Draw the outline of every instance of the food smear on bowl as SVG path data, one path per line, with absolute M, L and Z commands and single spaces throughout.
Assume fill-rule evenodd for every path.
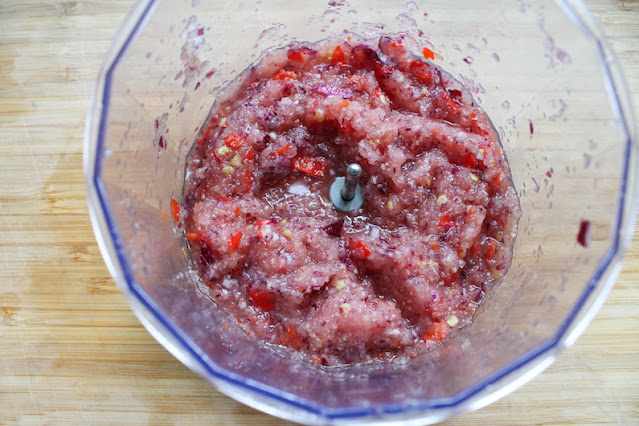
M 187 174 L 180 218 L 197 269 L 210 297 L 234 316 L 241 327 L 257 339 L 304 353 L 310 360 L 326 365 L 406 360 L 433 348 L 471 322 L 477 307 L 510 265 L 520 212 L 508 165 L 495 131 L 485 113 L 474 102 L 468 90 L 441 69 L 412 53 L 401 36 L 384 36 L 374 42 L 351 35 L 346 39 L 331 39 L 313 43 L 296 43 L 264 54 L 258 64 L 245 71 L 216 101 L 187 161 Z M 329 201 L 329 187 L 353 162 L 362 166 L 360 185 L 365 204 L 354 212 L 342 213 Z
M 577 241 L 582 247 L 587 248 L 590 240 L 589 235 L 590 223 L 591 225 L 590 221 L 586 220 L 581 220 L 580 225 L 579 231 L 577 237 Z

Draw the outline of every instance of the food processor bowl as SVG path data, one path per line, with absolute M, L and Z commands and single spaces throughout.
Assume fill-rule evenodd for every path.
M 597 23 L 581 1 L 412 1 L 348 0 L 294 3 L 277 0 L 227 2 L 141 0 L 134 6 L 111 45 L 99 75 L 86 128 L 84 163 L 91 217 L 104 260 L 137 316 L 154 337 L 182 362 L 232 398 L 270 414 L 303 423 L 381 423 L 399 421 L 426 424 L 481 407 L 503 397 L 548 367 L 561 350 L 574 342 L 602 304 L 616 277 L 633 228 L 637 169 L 636 133 L 627 91 L 618 66 Z M 433 350 L 404 363 L 326 367 L 316 365 L 283 348 L 258 343 L 235 325 L 230 316 L 199 289 L 197 275 L 192 273 L 183 236 L 171 217 L 171 199 L 181 201 L 186 158 L 219 92 L 269 48 L 283 46 L 294 40 L 312 42 L 350 32 L 372 37 L 401 32 L 436 54 L 433 62 L 465 84 L 498 130 L 523 210 L 511 268 L 476 312 L 474 322 Z

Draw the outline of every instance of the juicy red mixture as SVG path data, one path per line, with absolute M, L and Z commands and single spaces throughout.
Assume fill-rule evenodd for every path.
M 239 325 L 258 339 L 302 352 L 317 363 L 333 365 L 412 357 L 435 346 L 470 322 L 484 295 L 509 268 L 520 210 L 507 164 L 495 132 L 483 111 L 475 105 L 468 91 L 439 68 L 410 54 L 401 38 L 381 37 L 376 47 L 349 36 L 348 40 L 329 40 L 311 44 L 297 44 L 269 52 L 256 66 L 247 70 L 214 106 L 189 157 L 184 199 L 176 217 L 184 227 L 191 251 L 210 297 L 236 317 Z M 336 210 L 327 197 L 330 184 L 354 161 L 364 168 L 360 184 L 365 202 L 361 209 L 347 214 Z

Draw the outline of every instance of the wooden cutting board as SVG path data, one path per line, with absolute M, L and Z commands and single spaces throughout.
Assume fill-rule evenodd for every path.
M 88 218 L 82 170 L 82 144 L 85 116 L 97 71 L 113 34 L 134 1 L 2 0 L 0 8 L 0 424 L 105 423 L 238 424 L 279 424 L 283 423 L 223 396 L 168 354 L 139 324 L 108 274 L 96 244 Z M 621 274 L 605 305 L 580 340 L 543 374 L 519 390 L 485 409 L 450 420 L 449 424 L 610 423 L 639 423 L 639 237 L 635 237 Z M 639 107 L 639 1 L 594 0 L 587 2 L 604 27 L 624 69 L 635 103 Z

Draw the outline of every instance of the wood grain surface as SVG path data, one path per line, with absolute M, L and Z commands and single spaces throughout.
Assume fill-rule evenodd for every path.
M 110 41 L 133 1 L 1 0 L 0 13 L 0 424 L 112 423 L 173 424 L 283 424 L 279 420 L 260 413 L 222 395 L 172 357 L 142 328 L 113 282 L 100 255 L 88 217 L 82 169 L 82 145 L 85 117 L 96 75 Z M 454 418 L 447 424 L 532 424 L 594 423 L 639 424 L 639 239 L 636 235 L 622 272 L 605 305 L 576 345 L 563 353 L 555 364 L 526 386 L 485 409 Z M 602 24 L 625 71 L 635 106 L 639 106 L 639 1 L 592 0 L 587 2 Z

